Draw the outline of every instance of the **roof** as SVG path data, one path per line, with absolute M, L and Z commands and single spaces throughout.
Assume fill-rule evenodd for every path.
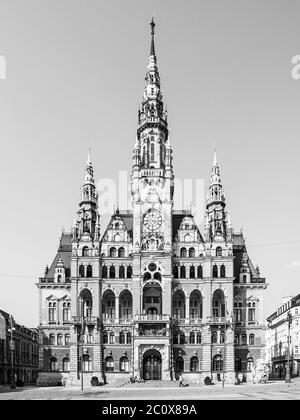
M 58 262 L 59 258 L 61 258 L 63 262 L 65 268 L 70 268 L 71 263 L 70 259 L 72 250 L 72 234 L 63 232 L 60 241 L 57 253 L 50 267 L 48 272 L 45 276 L 45 278 L 53 278 L 54 276 L 54 271 Z

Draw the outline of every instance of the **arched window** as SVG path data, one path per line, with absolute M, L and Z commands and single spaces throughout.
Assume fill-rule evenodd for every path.
M 226 276 L 226 270 L 224 265 L 221 265 L 220 272 L 220 276 L 221 278 L 225 278 Z
M 189 249 L 189 258 L 195 258 L 195 250 L 193 247 Z
M 159 281 L 161 281 L 161 274 L 159 272 L 155 272 L 153 277 L 155 277 L 153 278 Z
M 105 278 L 103 279 L 107 278 L 108 272 L 107 266 L 105 265 L 103 265 L 102 268 L 102 278 Z
M 91 264 L 90 263 L 87 267 L 87 277 L 91 278 L 92 276 L 93 278 L 93 269 Z
M 106 357 L 105 362 L 105 371 L 108 372 L 113 372 L 114 370 L 114 359 L 110 356 L 108 357 Z
M 151 274 L 149 272 L 145 272 L 143 278 L 144 281 L 150 280 L 151 278 Z
M 113 332 L 110 332 L 109 337 L 109 344 L 114 344 L 115 342 L 115 336 Z
M 199 279 L 203 278 L 203 269 L 201 265 L 199 267 L 198 265 L 197 272 L 197 278 L 201 278 Z
M 124 357 L 121 357 L 120 362 L 120 371 L 125 372 L 129 372 L 129 361 L 127 357 L 126 356 L 122 356 Z
M 122 264 L 119 268 L 119 278 L 125 278 L 125 269 L 123 265 Z
M 252 357 L 248 357 L 247 362 L 247 371 L 249 372 L 253 371 L 254 363 L 254 361 Z
M 57 277 L 57 283 L 61 283 L 62 279 L 62 277 L 63 276 L 59 275 Z
M 218 257 L 222 256 L 222 248 L 221 247 L 217 247 L 216 250 L 216 256 Z
M 65 345 L 69 345 L 70 343 L 70 334 L 65 334 Z
M 70 302 L 64 302 L 63 305 L 63 322 L 69 322 L 70 320 Z
M 221 344 L 225 343 L 226 339 L 226 334 L 224 330 L 222 330 L 220 334 L 220 343 L 223 343 Z
M 195 344 L 195 333 L 193 332 L 191 332 L 189 336 L 189 343 L 191 344 Z
M 190 371 L 193 372 L 197 372 L 199 369 L 199 362 L 198 357 L 195 356 L 191 358 L 190 363 Z
M 57 371 L 58 369 L 57 358 L 55 357 L 51 357 L 50 362 L 50 371 Z
M 178 267 L 179 266 L 175 265 L 173 267 L 173 275 L 176 280 L 178 277 Z
M 119 223 L 115 223 L 114 227 L 115 229 L 119 229 Z
M 49 302 L 48 310 L 49 322 L 56 322 L 56 313 L 57 309 L 56 306 L 56 302 Z
M 79 275 L 80 277 L 84 277 L 85 273 L 84 274 L 85 269 L 84 271 L 84 266 L 81 264 L 79 267 Z
M 130 332 L 127 332 L 127 344 L 131 344 L 132 342 L 132 336 Z
M 151 143 L 150 150 L 150 161 L 153 162 L 154 162 L 154 143 Z
M 182 247 L 184 248 L 181 248 L 180 253 L 180 257 L 182 258 L 186 258 L 187 256 L 187 252 L 186 248 Z
M 217 343 L 217 331 L 212 331 L 211 336 L 211 341 L 213 344 Z
M 242 361 L 240 357 L 236 357 L 235 360 L 235 371 L 237 372 L 241 372 L 242 368 Z
M 247 335 L 246 334 L 242 334 L 242 345 L 247 345 Z
M 117 248 L 113 247 L 111 248 L 110 249 L 110 257 L 112 258 L 116 258 L 117 252 L 116 253 L 116 249 Z
M 63 345 L 63 338 L 62 334 L 58 334 L 57 337 L 57 345 Z
M 214 265 L 213 268 L 213 278 L 217 278 L 218 276 L 218 269 L 217 265 Z
M 92 371 L 92 364 L 90 358 L 91 357 L 87 354 L 84 354 L 83 357 L 83 370 L 84 372 L 88 372 Z
M 127 269 L 127 278 L 132 278 L 132 266 L 128 266 Z
M 249 336 L 249 345 L 254 345 L 255 343 L 255 336 L 252 332 Z
M 190 266 L 189 275 L 190 273 L 190 278 L 193 278 L 194 280 L 195 276 L 195 266 L 191 265 L 193 266 Z
M 120 247 L 118 251 L 118 257 L 120 258 L 124 258 L 125 256 L 125 249 L 122 247 Z
M 119 343 L 121 344 L 125 344 L 125 334 L 122 330 L 119 335 Z
M 201 344 L 202 340 L 201 332 L 197 332 L 197 344 Z
M 184 237 L 184 241 L 186 242 L 190 242 L 191 240 L 191 236 L 188 234 L 187 233 Z
M 180 277 L 182 278 L 186 278 L 186 270 L 185 266 L 182 265 L 180 268 Z
M 70 364 L 69 357 L 68 359 L 67 357 L 63 359 L 63 370 L 64 372 L 68 372 L 70 369 Z
M 243 283 L 246 283 L 247 281 L 247 275 L 244 274 L 243 277 Z
M 106 332 L 104 332 L 103 337 L 103 344 L 108 344 L 108 333 Z
M 111 278 L 115 278 L 115 268 L 114 266 L 110 266 L 109 271 L 109 277 Z
M 86 245 L 84 248 L 83 246 L 82 252 L 82 256 L 88 256 L 89 254 L 89 249 Z
M 55 335 L 54 334 L 50 334 L 49 337 L 49 345 L 55 345 Z
M 213 357 L 213 371 L 218 372 L 223 371 L 223 359 L 221 355 L 217 355 Z

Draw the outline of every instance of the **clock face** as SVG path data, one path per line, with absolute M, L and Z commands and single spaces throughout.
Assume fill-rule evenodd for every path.
M 151 211 L 147 213 L 144 217 L 144 225 L 147 229 L 152 230 L 157 230 L 162 224 L 162 218 L 160 213 L 156 210 L 151 210 Z

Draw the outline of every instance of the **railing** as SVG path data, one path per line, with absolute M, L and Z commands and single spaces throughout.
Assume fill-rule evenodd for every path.
M 141 176 L 148 176 L 155 177 L 163 176 L 164 170 L 162 169 L 143 169 L 141 172 Z
M 169 334 L 166 328 L 162 328 L 160 329 L 140 329 L 137 331 L 137 335 L 141 337 L 164 337 L 169 336 Z
M 103 317 L 103 323 L 106 324 L 114 324 L 129 325 L 131 324 L 133 320 L 132 317 L 126 318 L 117 318 L 115 317 L 111 318 L 107 317 Z
M 170 320 L 170 315 L 160 314 L 154 314 L 150 315 L 150 314 L 145 315 L 141 314 L 139 315 L 135 315 L 134 320 L 137 321 L 162 321 L 169 322 Z
M 225 317 L 207 317 L 207 321 L 210 323 L 220 324 L 229 323 L 228 319 Z
M 88 317 L 84 317 L 84 323 L 87 324 L 97 324 L 98 322 L 98 317 L 92 316 Z M 82 322 L 82 317 L 80 316 L 73 316 L 73 323 L 76 324 L 81 324 Z

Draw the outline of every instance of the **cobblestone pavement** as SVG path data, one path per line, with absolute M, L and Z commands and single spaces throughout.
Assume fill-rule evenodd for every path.
M 165 387 L 151 386 L 151 382 L 146 385 L 133 385 L 121 387 L 110 387 L 109 385 L 102 387 L 86 387 L 82 392 L 80 388 L 76 387 L 68 388 L 62 387 L 40 388 L 20 388 L 16 390 L 11 390 L 8 388 L 0 388 L 0 400 L 86 400 L 90 399 L 97 400 L 137 400 L 141 399 L 148 400 L 176 400 L 195 399 L 199 400 L 208 399 L 229 399 L 233 400 L 237 399 L 274 400 L 278 399 L 289 400 L 300 400 L 300 378 L 296 378 L 290 385 L 283 382 L 272 382 L 265 384 L 244 384 L 239 386 L 225 385 L 224 389 L 221 385 L 213 386 L 192 386 L 184 388 L 179 388 L 176 382 L 173 387 L 170 383 Z

